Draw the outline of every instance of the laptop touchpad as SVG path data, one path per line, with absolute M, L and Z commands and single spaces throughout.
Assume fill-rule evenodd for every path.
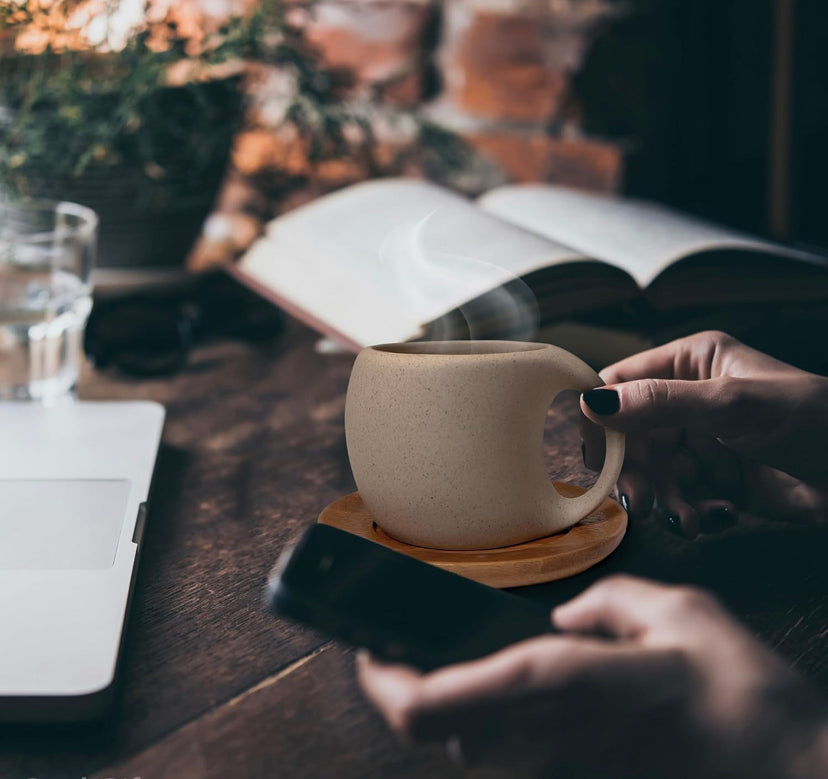
M 0 480 L 0 569 L 98 569 L 112 567 L 114 560 L 130 488 L 129 480 Z

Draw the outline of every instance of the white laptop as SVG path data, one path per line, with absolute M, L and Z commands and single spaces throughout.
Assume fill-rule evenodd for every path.
M 113 692 L 117 663 L 146 515 L 146 505 L 165 414 L 161 405 L 147 402 L 79 402 L 50 409 L 31 403 L 0 403 L 0 685 L 0 720 L 70 720 L 94 716 L 104 710 Z

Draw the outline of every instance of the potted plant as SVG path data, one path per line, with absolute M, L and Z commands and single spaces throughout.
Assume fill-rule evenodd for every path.
M 75 200 L 96 209 L 101 219 L 100 252 L 103 264 L 159 266 L 181 263 L 211 206 L 222 179 L 243 105 L 241 62 L 257 48 L 262 29 L 262 12 L 228 18 L 211 29 L 203 26 L 187 31 L 173 15 L 152 20 L 150 3 L 139 3 L 138 19 L 124 19 L 123 3 L 101 0 L 15 0 L 0 9 L 0 189 L 6 197 L 31 196 Z

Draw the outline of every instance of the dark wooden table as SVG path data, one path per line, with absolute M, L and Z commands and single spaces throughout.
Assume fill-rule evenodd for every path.
M 315 335 L 292 322 L 285 338 L 253 346 L 227 341 L 198 349 L 184 372 L 168 380 L 129 381 L 89 372 L 81 383 L 84 398 L 147 398 L 165 403 L 168 415 L 123 658 L 122 679 L 118 701 L 102 722 L 66 728 L 6 728 L 0 736 L 0 777 L 12 779 L 66 777 L 216 778 L 277 777 L 459 777 L 439 748 L 413 751 L 400 748 L 355 686 L 351 652 L 313 632 L 273 620 L 261 607 L 266 575 L 281 549 L 315 518 L 322 507 L 354 488 L 347 460 L 343 428 L 344 394 L 353 357 L 349 355 L 321 355 L 314 352 Z M 826 536 L 801 529 L 748 521 L 720 536 L 685 544 L 649 520 L 635 523 L 618 551 L 601 565 L 571 580 L 523 590 L 527 595 L 552 603 L 567 598 L 609 571 L 629 571 L 662 579 L 697 582 L 715 590 L 738 616 L 823 690 L 828 689 L 828 573 Z M 580 465 L 574 398 L 564 398 L 549 410 L 547 437 L 550 471 L 560 478 L 588 484 L 590 477 Z M 486 768 L 474 771 L 473 776 L 498 776 Z

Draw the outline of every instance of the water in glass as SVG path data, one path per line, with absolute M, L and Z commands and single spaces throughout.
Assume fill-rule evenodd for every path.
M 37 232 L 26 236 L 8 230 L 0 233 L 0 400 L 39 400 L 48 402 L 72 396 L 78 379 L 82 358 L 83 329 L 91 309 L 89 274 L 91 260 L 87 255 L 91 250 L 87 238 L 65 230 L 60 234 Z

